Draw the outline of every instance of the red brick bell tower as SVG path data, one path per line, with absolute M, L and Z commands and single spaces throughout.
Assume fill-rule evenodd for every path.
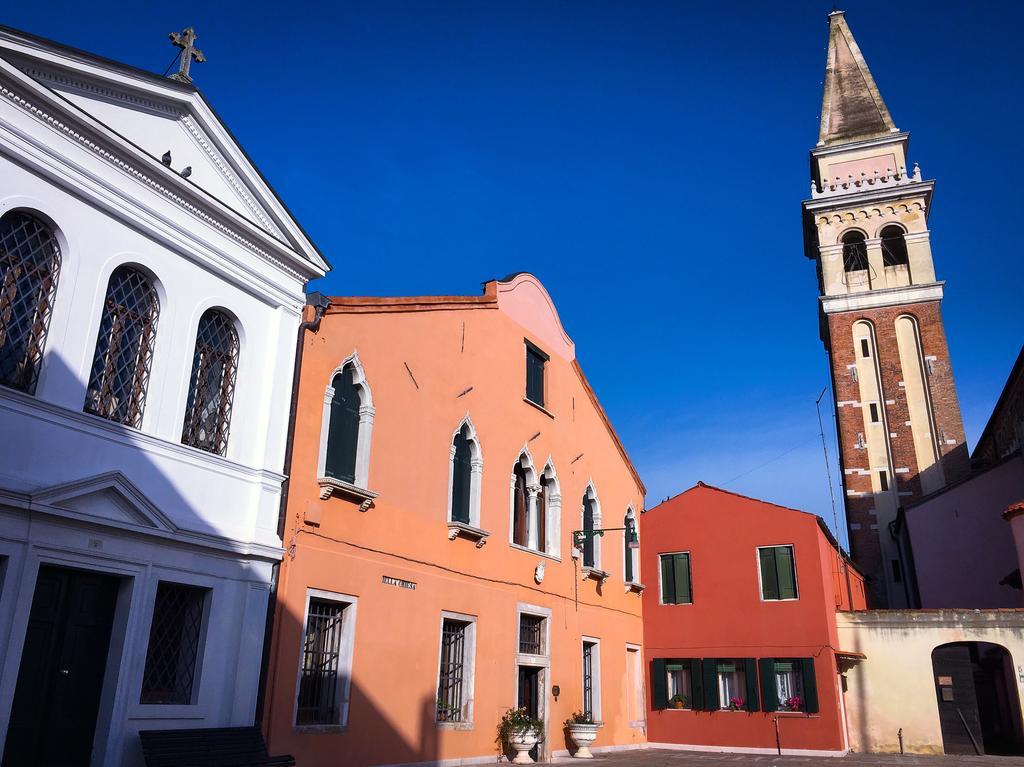
M 843 14 L 839 10 L 829 14 L 829 41 L 818 145 L 811 152 L 811 198 L 803 203 L 806 255 L 817 263 L 822 338 L 830 358 L 846 513 L 852 557 L 869 578 L 873 607 L 907 607 L 908 595 L 906 566 L 891 530 L 899 507 L 967 474 L 969 459 L 940 308 L 944 283 L 936 280 L 928 224 L 934 181 L 923 180 L 918 166 L 907 167 L 908 134 L 897 130 Z

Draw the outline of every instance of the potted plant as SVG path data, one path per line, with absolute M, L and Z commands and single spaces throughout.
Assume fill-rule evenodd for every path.
M 786 710 L 793 712 L 798 712 L 802 710 L 803 706 L 803 701 L 799 696 L 795 695 L 786 699 L 783 704 Z
M 729 710 L 735 711 L 739 711 L 743 709 L 744 703 L 743 699 L 738 697 L 731 697 L 729 701 Z
M 590 714 L 578 711 L 572 714 L 564 723 L 571 739 L 576 747 L 573 758 L 594 758 L 589 747 L 596 740 L 598 728 L 602 725 L 595 722 Z
M 516 752 L 512 762 L 516 764 L 531 764 L 532 760 L 529 755 L 529 751 L 543 739 L 543 723 L 530 715 L 524 707 L 509 709 L 503 716 L 499 724 L 496 740 L 499 744 L 505 744 Z
M 684 709 L 686 705 L 686 697 L 680 694 L 677 694 L 672 697 L 670 701 L 674 709 Z

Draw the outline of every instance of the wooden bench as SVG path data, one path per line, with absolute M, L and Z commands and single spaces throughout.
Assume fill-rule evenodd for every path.
M 140 731 L 141 744 L 147 767 L 292 767 L 297 763 L 291 755 L 269 756 L 259 727 L 235 727 L 231 728 L 214 728 Z

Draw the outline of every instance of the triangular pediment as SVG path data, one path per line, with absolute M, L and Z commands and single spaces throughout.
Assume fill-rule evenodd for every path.
M 104 524 L 126 524 L 174 533 L 176 527 L 137 487 L 120 472 L 115 471 L 81 479 L 47 488 L 32 495 L 32 504 L 70 512 L 80 517 L 91 518 Z
M 0 62 L 5 62 L 41 88 L 61 98 L 73 110 L 132 144 L 133 150 L 157 161 L 162 172 L 187 179 L 189 188 L 197 188 L 216 203 L 296 253 L 317 270 L 327 269 L 327 264 L 239 144 L 196 88 L 24 33 L 0 26 Z M 158 163 L 169 152 L 170 164 L 165 167 Z

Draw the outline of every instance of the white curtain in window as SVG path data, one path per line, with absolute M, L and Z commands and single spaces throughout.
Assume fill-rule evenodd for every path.
M 734 662 L 718 663 L 719 702 L 721 708 L 726 709 L 730 707 L 730 702 L 733 698 L 745 700 L 745 671 Z

